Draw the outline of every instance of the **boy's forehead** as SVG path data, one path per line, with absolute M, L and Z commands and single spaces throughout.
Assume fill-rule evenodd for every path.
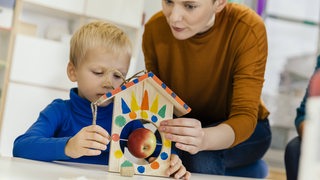
M 101 65 L 101 66 L 110 67 L 121 69 L 127 69 L 130 63 L 130 55 L 124 52 L 119 52 L 107 51 L 99 49 L 91 49 L 87 51 L 85 56 L 84 61 L 85 62 L 92 64 Z

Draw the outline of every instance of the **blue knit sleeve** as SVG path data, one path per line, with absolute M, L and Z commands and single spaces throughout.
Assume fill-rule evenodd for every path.
M 61 128 L 61 124 L 62 123 L 58 122 L 64 120 L 63 114 L 64 115 L 63 111 L 65 111 L 61 105 L 64 102 L 61 100 L 55 100 L 44 109 L 40 114 L 36 122 L 23 134 L 16 138 L 14 142 L 13 152 L 13 156 L 18 157 L 26 158 L 36 160 L 46 161 L 63 160 L 69 159 L 64 152 L 65 146 L 70 137 L 66 136 L 67 137 L 55 138 L 54 136 L 56 131 Z
M 301 103 L 300 102 L 300 106 L 296 109 L 297 114 L 295 120 L 295 126 L 298 131 L 299 125 L 300 127 L 301 122 L 305 120 L 306 110 L 306 104 L 308 96 L 308 94 L 309 86 L 306 90 L 304 97 Z M 316 68 L 315 66 L 315 71 L 320 70 L 320 54 L 317 59 Z

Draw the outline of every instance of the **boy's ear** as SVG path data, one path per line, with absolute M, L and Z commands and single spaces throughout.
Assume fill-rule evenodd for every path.
M 77 80 L 76 69 L 73 63 L 69 61 L 67 68 L 67 72 L 68 78 L 71 80 L 69 81 L 76 82 Z
M 217 13 L 223 10 L 226 5 L 227 5 L 228 1 L 229 0 L 216 0 L 215 2 L 217 7 L 216 11 Z

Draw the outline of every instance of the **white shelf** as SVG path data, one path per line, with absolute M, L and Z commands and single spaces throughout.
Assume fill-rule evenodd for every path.
M 9 29 L 9 27 L 10 29 L 12 25 L 13 11 L 11 8 L 3 7 L 0 6 L 0 27 L 7 28 Z
M 30 37 L 22 35 L 17 35 L 16 38 L 11 70 L 10 81 L 21 82 L 30 84 L 67 90 L 76 85 L 70 82 L 67 76 L 66 71 L 67 64 L 69 60 L 69 46 L 70 45 L 50 40 L 47 40 L 35 37 Z M 41 53 L 38 52 L 41 50 Z
M 0 150 L 0 155 L 8 156 L 12 156 L 12 149 L 14 140 L 18 135 L 22 134 L 34 123 L 38 116 L 40 111 L 46 107 L 53 99 L 60 98 L 64 99 L 68 98 L 69 92 L 67 91 L 62 91 L 58 90 L 27 85 L 18 83 L 10 82 L 8 86 L 8 93 L 6 97 L 6 102 L 5 104 L 6 110 L 4 114 L 2 128 L 0 132 L 0 147 L 2 147 Z
M 74 14 L 75 15 L 82 15 L 84 10 L 85 2 L 86 0 L 36 0 L 23 0 L 25 8 L 39 12 L 43 14 L 65 17 L 66 18 L 65 16 L 69 17 L 68 15 Z M 61 12 L 65 12 L 63 13 L 61 15 Z
M 135 1 L 129 0 L 88 0 L 86 5 L 84 14 L 88 16 L 95 17 L 101 19 L 103 19 L 122 25 L 135 28 L 141 28 L 142 19 L 143 13 L 144 1 L 142 0 L 133 0 Z
M 20 16 L 20 21 L 36 26 L 36 37 L 47 38 L 49 33 L 55 35 L 57 41 L 61 40 L 61 37 L 70 36 L 83 24 L 89 21 L 100 19 L 116 24 L 128 34 L 133 44 L 133 56 L 137 56 L 137 50 L 142 45 L 138 42 L 141 40 L 140 36 L 140 32 L 143 28 L 141 23 L 142 23 L 144 8 L 144 0 L 134 0 L 136 1 L 128 0 L 71 0 L 67 1 L 63 0 L 22 0 L 22 12 Z
M 301 21 L 319 22 L 320 19 L 319 14 L 320 1 L 318 0 L 308 0 L 307 4 L 306 1 L 296 1 L 292 2 L 292 0 L 280 0 L 282 1 L 274 0 L 268 0 L 267 3 L 267 14 L 271 14 L 275 16 L 283 17 L 287 17 L 291 19 L 295 19 Z

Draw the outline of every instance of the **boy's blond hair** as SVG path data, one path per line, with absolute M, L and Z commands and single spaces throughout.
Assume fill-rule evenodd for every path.
M 132 47 L 131 42 L 129 38 L 124 31 L 123 32 L 120 28 L 113 24 L 101 21 L 96 21 L 87 24 L 83 26 L 75 32 L 70 41 L 70 52 L 69 59 L 70 57 L 70 62 L 77 66 L 85 56 L 87 51 L 93 48 L 101 48 L 116 54 L 125 53 L 130 57 L 132 53 Z

